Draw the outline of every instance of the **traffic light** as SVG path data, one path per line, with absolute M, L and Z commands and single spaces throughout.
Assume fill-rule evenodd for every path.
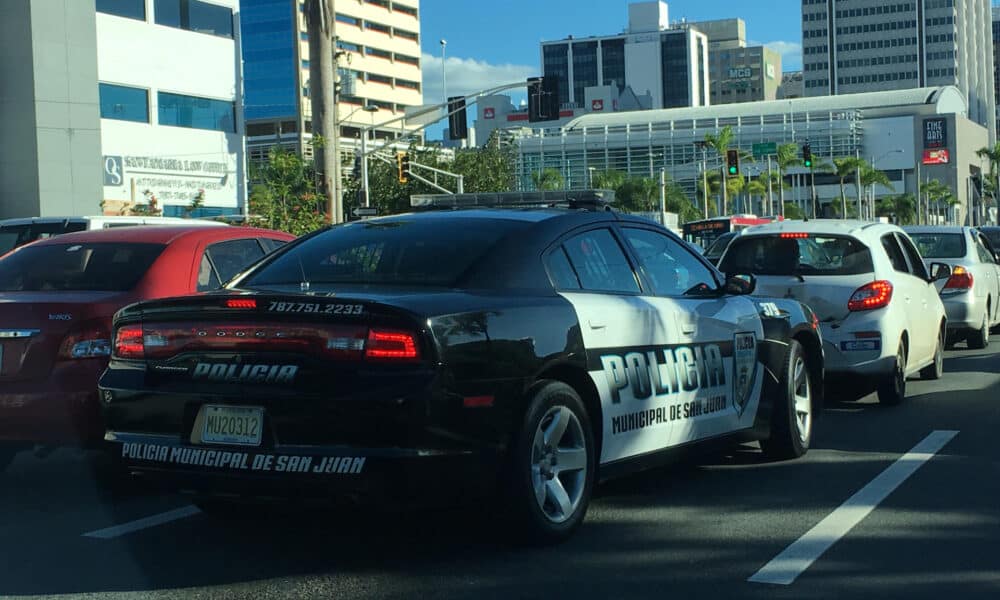
M 802 146 L 802 151 L 803 163 L 804 167 L 811 169 L 813 165 L 812 159 L 811 148 L 810 144 L 807 143 Z
M 461 96 L 448 98 L 448 108 L 449 140 L 455 140 L 466 139 L 468 135 L 465 98 Z
M 404 152 L 399 152 L 397 155 L 398 182 L 404 184 L 408 182 L 408 176 L 410 168 L 410 162 L 408 153 Z
M 360 179 L 362 175 L 361 155 L 357 154 L 359 155 L 355 155 L 352 172 L 352 177 L 355 179 Z
M 734 149 L 727 150 L 726 156 L 727 172 L 729 176 L 735 176 L 739 174 L 739 155 L 738 151 Z

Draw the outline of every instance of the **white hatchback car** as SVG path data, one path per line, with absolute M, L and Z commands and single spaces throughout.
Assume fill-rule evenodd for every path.
M 944 263 L 931 263 L 931 276 L 915 246 L 903 230 L 894 225 L 846 220 L 814 220 L 810 221 L 785 221 L 749 228 L 733 240 L 720 261 L 720 270 L 728 275 L 753 274 L 757 279 L 756 294 L 796 299 L 810 306 L 820 320 L 828 381 L 860 375 L 875 382 L 880 403 L 897 404 L 905 397 L 906 378 L 919 372 L 922 378 L 936 379 L 942 375 L 947 316 L 934 282 L 949 277 L 952 269 Z

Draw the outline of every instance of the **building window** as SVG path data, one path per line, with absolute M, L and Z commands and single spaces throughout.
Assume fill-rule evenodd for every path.
M 415 17 L 417 16 L 417 9 L 412 7 L 407 6 L 394 2 L 392 6 L 392 11 L 399 12 Z
M 146 21 L 145 0 L 96 0 L 96 12 L 128 18 Z
M 419 58 L 401 54 L 394 54 L 396 62 L 400 62 L 414 65 L 419 66 Z
M 367 81 L 373 83 L 378 83 L 388 85 L 392 85 L 392 78 L 387 76 L 370 73 L 367 76 Z
M 352 52 L 361 53 L 361 46 L 341 40 L 337 40 L 337 46 L 339 49 L 348 51 Z
M 155 0 L 154 9 L 155 23 L 166 26 L 229 38 L 233 38 L 233 19 L 232 10 L 226 7 L 207 3 L 200 0 Z
M 369 46 L 365 48 L 365 53 L 368 55 L 390 60 L 391 60 L 392 54 L 389 52 L 381 49 L 375 48 Z
M 411 89 L 419 91 L 420 89 L 420 83 L 418 82 L 402 79 L 396 79 L 396 84 L 398 87 Z
M 404 38 L 412 41 L 417 42 L 419 37 L 417 33 L 397 28 L 394 28 L 394 34 L 395 36 Z
M 101 118 L 108 119 L 148 123 L 149 119 L 148 93 L 147 89 L 136 88 L 104 83 L 99 83 L 100 113 Z
M 388 10 L 389 8 L 389 0 L 364 0 L 369 4 L 373 4 L 384 8 Z
M 359 27 L 361 26 L 361 22 L 359 19 L 338 13 L 335 18 L 337 22 L 343 23 Z
M 387 35 L 391 34 L 391 27 L 376 22 L 370 21 L 365 21 L 365 28 L 369 30 L 376 31 Z
M 158 110 L 159 124 L 175 126 L 219 131 L 231 133 L 235 132 L 235 111 L 233 102 L 188 96 L 164 92 L 158 92 Z

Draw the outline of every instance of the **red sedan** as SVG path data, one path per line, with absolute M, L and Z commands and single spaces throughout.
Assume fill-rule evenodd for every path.
M 0 259 L 0 470 L 21 450 L 35 444 L 96 446 L 104 434 L 97 401 L 97 381 L 107 364 L 111 346 L 111 319 L 117 310 L 136 301 L 211 291 L 269 252 L 295 238 L 291 234 L 255 228 L 170 226 L 162 227 L 133 227 L 72 233 L 37 242 L 15 250 Z

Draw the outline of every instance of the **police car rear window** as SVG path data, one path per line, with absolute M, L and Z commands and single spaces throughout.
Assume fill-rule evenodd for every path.
M 459 218 L 437 219 L 416 217 L 385 220 L 359 221 L 335 228 L 301 242 L 272 261 L 265 263 L 239 284 L 242 289 L 261 286 L 297 284 L 305 280 L 312 284 L 343 283 L 425 285 L 433 286 L 452 285 L 479 259 L 505 237 L 516 234 L 531 226 L 530 222 L 508 219 Z
M 815 275 L 830 276 L 866 274 L 874 271 L 870 249 L 853 238 L 838 236 L 810 235 L 806 237 L 782 237 L 778 235 L 762 236 L 739 237 L 732 242 L 720 267 L 721 272 L 732 274 L 777 275 Z

